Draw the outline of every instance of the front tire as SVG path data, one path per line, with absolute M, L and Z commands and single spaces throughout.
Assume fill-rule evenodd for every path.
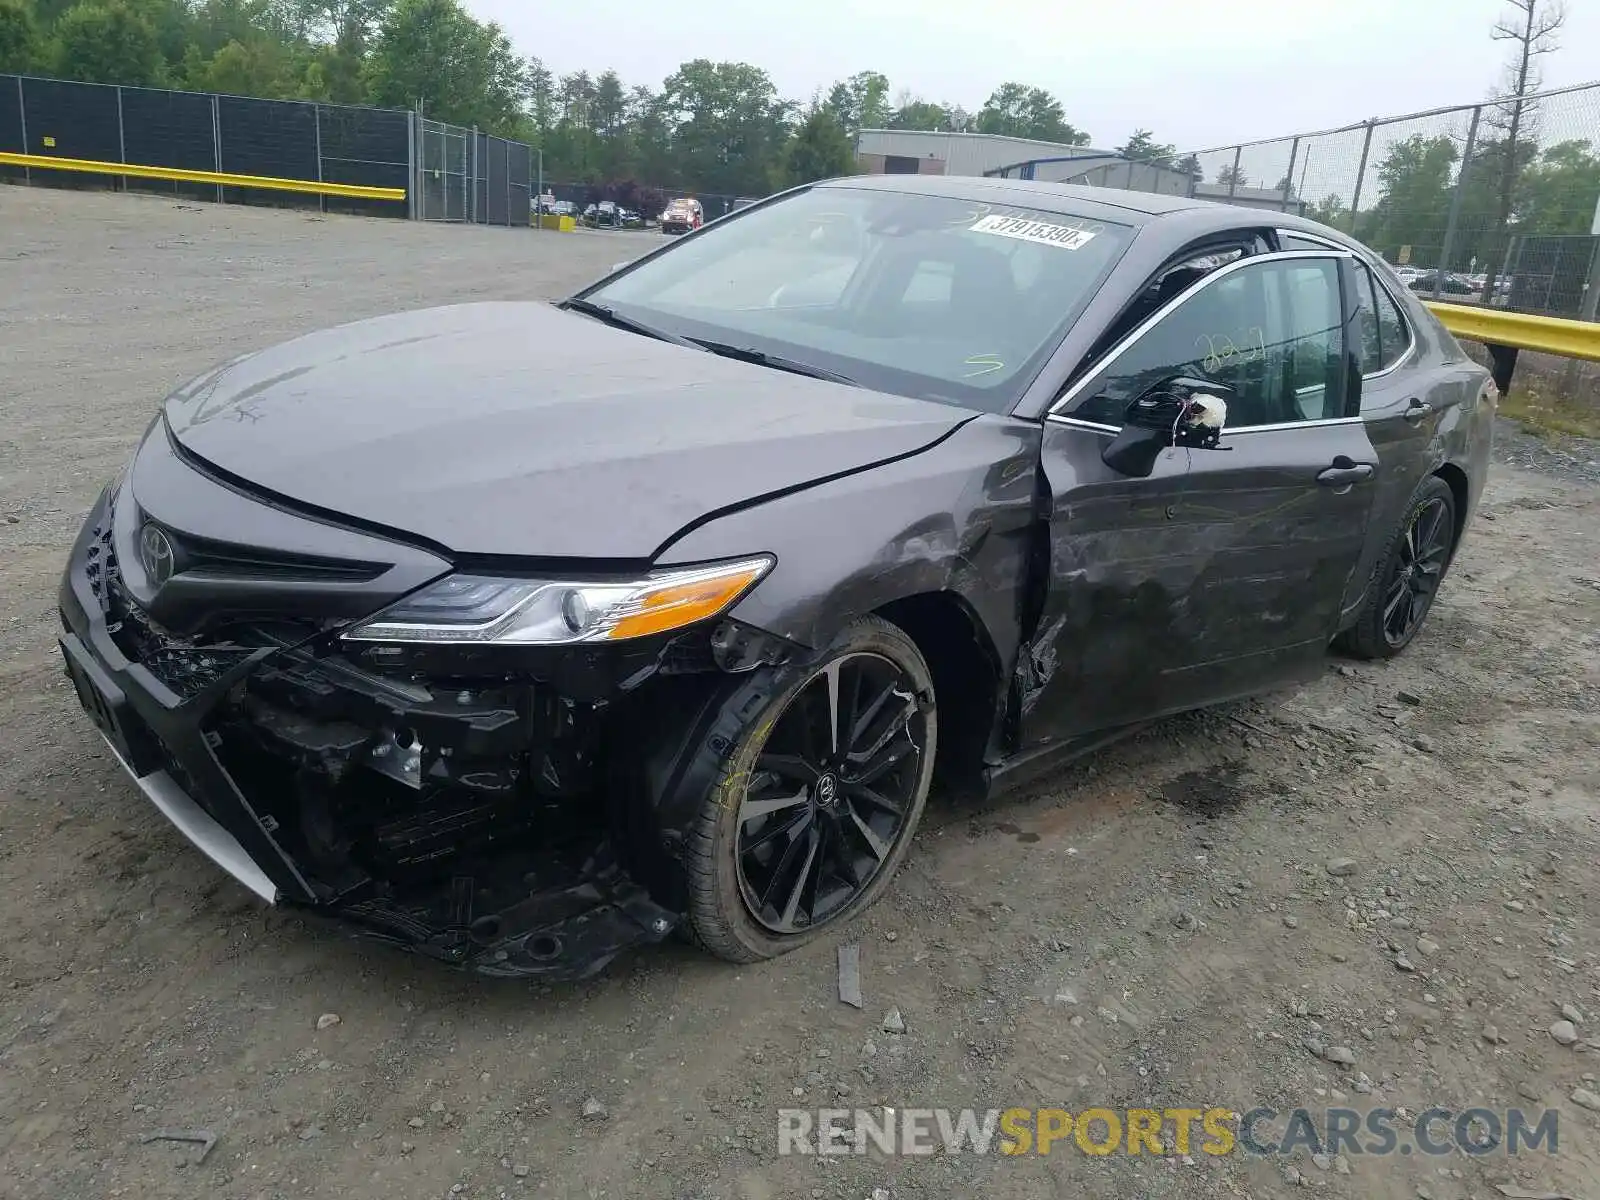
M 1422 628 L 1453 555 L 1456 526 L 1456 503 L 1453 491 L 1443 479 L 1429 475 L 1413 494 L 1387 550 L 1375 571 L 1367 602 L 1356 624 L 1340 636 L 1337 647 L 1356 658 L 1369 660 L 1394 658 L 1408 647 Z
M 803 946 L 876 902 L 905 858 L 926 802 L 936 753 L 937 721 L 931 673 L 916 646 L 898 627 L 875 617 L 848 625 L 817 660 L 772 694 L 748 722 L 699 808 L 686 844 L 688 931 L 701 946 L 726 961 L 749 962 L 772 958 Z

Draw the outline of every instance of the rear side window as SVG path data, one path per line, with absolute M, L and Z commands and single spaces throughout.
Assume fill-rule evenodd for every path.
M 1404 318 L 1386 288 L 1376 281 L 1365 267 L 1362 272 L 1373 286 L 1376 302 L 1376 311 L 1380 352 L 1378 370 L 1386 370 L 1397 364 L 1410 348 L 1411 333 Z
M 1377 301 L 1377 288 L 1371 272 L 1364 265 L 1356 268 L 1356 322 L 1355 331 L 1358 337 L 1361 368 L 1363 374 L 1371 374 L 1382 369 L 1382 352 Z

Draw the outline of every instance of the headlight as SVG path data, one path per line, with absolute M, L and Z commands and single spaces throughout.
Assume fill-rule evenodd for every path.
M 774 564 L 770 555 L 724 563 L 656 572 L 637 579 L 576 581 L 452 575 L 421 589 L 343 634 L 343 640 L 369 642 L 452 643 L 525 645 L 558 645 L 622 640 L 675 630 L 722 613 L 759 581 Z

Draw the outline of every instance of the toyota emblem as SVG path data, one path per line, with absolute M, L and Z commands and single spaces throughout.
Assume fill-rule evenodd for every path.
M 173 576 L 175 565 L 175 550 L 168 536 L 156 525 L 147 522 L 141 530 L 139 544 L 141 564 L 152 586 L 160 587 Z

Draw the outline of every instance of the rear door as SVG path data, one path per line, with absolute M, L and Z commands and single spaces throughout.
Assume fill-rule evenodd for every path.
M 1025 663 L 1023 745 L 1067 738 L 1300 680 L 1320 670 L 1362 547 L 1374 495 L 1377 459 L 1357 410 L 1350 307 L 1340 275 L 1348 254 L 1324 251 L 1255 256 L 1216 270 L 1140 327 L 1061 400 L 1045 422 L 1042 466 L 1051 491 L 1049 592 Z M 1149 478 L 1126 478 L 1104 464 L 1101 456 L 1129 403 L 1162 378 L 1197 375 L 1234 390 L 1220 450 L 1164 450 Z
M 1342 624 L 1355 615 L 1365 600 L 1367 584 L 1379 560 L 1387 551 L 1396 521 L 1421 480 L 1438 466 L 1436 449 L 1441 431 L 1459 418 L 1461 406 L 1473 397 L 1473 382 L 1455 372 L 1440 372 L 1429 367 L 1416 334 L 1386 275 L 1355 256 L 1346 263 L 1355 321 L 1352 330 L 1361 373 L 1360 412 L 1378 459 L 1374 525 L 1346 596 Z M 1283 231 L 1278 238 L 1283 248 L 1322 248 L 1328 244 Z

